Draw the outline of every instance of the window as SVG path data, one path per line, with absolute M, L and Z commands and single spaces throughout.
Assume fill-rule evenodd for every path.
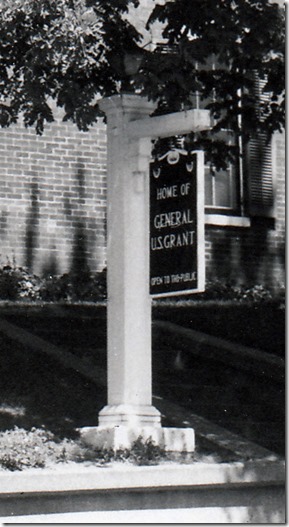
M 212 212 L 219 211 L 225 213 L 232 213 L 236 212 L 237 206 L 236 207 L 237 200 L 236 167 L 230 164 L 227 170 L 212 171 L 210 166 L 205 166 L 205 201 L 207 210 Z
M 240 188 L 239 177 L 240 167 L 233 163 L 229 163 L 226 169 L 217 170 L 211 163 L 205 163 L 205 197 L 206 213 L 218 213 L 235 215 L 240 213 Z M 235 143 L 235 139 L 234 134 L 229 131 L 224 131 L 217 136 L 222 135 L 227 144 L 231 144 Z
M 211 214 L 240 215 L 241 211 L 242 191 L 241 186 L 242 176 L 241 172 L 242 168 L 241 163 L 229 163 L 226 169 L 217 170 L 206 158 L 205 152 L 205 201 L 206 213 Z M 224 141 L 227 145 L 236 145 L 237 138 L 232 131 L 224 129 L 216 135 L 216 139 Z M 205 108 L 211 100 L 207 99 L 203 100 L 200 93 L 196 92 L 193 98 L 195 108 Z M 202 69 L 216 69 L 217 65 L 216 56 L 213 55 L 206 65 L 202 64 Z M 198 69 L 198 62 L 195 67 Z
M 256 216 L 273 218 L 275 214 L 274 205 L 274 193 L 272 141 L 268 143 L 265 134 L 260 134 L 255 138 L 250 140 L 244 150 L 241 144 L 239 146 L 243 153 L 235 163 L 228 164 L 227 170 L 215 170 L 208 161 L 205 166 L 205 200 L 206 214 L 218 214 L 236 216 Z M 256 76 L 255 81 L 255 89 L 261 104 L 268 96 L 263 91 L 265 80 L 260 81 Z M 223 130 L 218 136 L 228 144 L 235 144 L 236 138 L 230 130 Z M 195 101 L 196 107 L 204 108 L 209 101 L 201 101 L 199 94 L 195 94 Z M 209 67 L 215 67 L 213 60 Z
M 268 143 L 265 135 L 261 135 L 250 140 L 243 154 L 243 159 L 240 158 L 238 163 L 234 164 L 229 164 L 226 170 L 214 170 L 208 162 L 205 166 L 205 200 L 206 214 L 220 214 L 246 216 L 254 217 L 255 216 L 273 218 L 275 217 L 274 199 L 273 145 L 272 141 Z
M 273 218 L 275 214 L 274 205 L 274 179 L 272 145 L 267 143 L 265 136 L 261 134 L 249 142 L 245 149 L 241 142 L 231 130 L 223 130 L 218 133 L 218 137 L 229 144 L 236 145 L 236 141 L 239 141 L 238 145 L 239 151 L 243 153 L 236 162 L 228 164 L 227 169 L 217 170 L 210 162 L 205 160 L 205 203 L 206 223 L 210 224 L 246 226 L 250 225 L 249 217 L 257 216 Z M 210 101 L 202 99 L 199 92 L 194 92 L 191 99 L 193 108 L 205 108 Z M 266 83 L 255 77 L 255 87 L 260 103 L 267 98 L 262 89 Z M 213 69 L 217 68 L 216 56 L 212 56 L 206 65 L 202 64 L 202 69 Z M 167 46 L 157 44 L 165 52 L 167 52 Z M 170 140 L 165 146 L 169 148 Z M 232 218 L 231 223 L 228 218 Z

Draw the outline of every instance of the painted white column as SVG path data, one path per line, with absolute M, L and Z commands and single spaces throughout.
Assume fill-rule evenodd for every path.
M 149 438 L 166 450 L 186 452 L 192 452 L 194 448 L 194 429 L 161 428 L 160 412 L 152 406 L 151 302 L 149 294 L 149 164 L 151 153 L 151 137 L 175 135 L 209 127 L 209 112 L 191 111 L 156 117 L 148 118 L 155 106 L 146 99 L 129 93 L 128 95 L 116 95 L 101 101 L 100 106 L 107 118 L 108 159 L 107 170 L 107 270 L 108 290 L 107 313 L 108 351 L 108 404 L 99 412 L 99 426 L 83 428 L 80 433 L 84 442 L 98 448 L 129 448 L 138 437 Z
M 149 185 L 148 169 L 151 152 L 151 141 L 147 138 L 135 139 L 128 136 L 127 125 L 130 121 L 148 116 L 153 110 L 153 105 L 143 98 L 133 95 L 122 95 L 109 98 L 101 101 L 100 106 L 107 118 L 108 158 L 107 193 L 107 257 L 108 303 L 107 307 L 108 355 L 108 405 L 99 413 L 99 425 L 114 425 L 125 424 L 145 426 L 149 425 L 160 426 L 160 414 L 152 405 L 151 342 L 151 301 L 149 295 Z

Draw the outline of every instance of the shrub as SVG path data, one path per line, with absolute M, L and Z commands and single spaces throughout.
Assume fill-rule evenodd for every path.
M 242 285 L 237 285 L 232 283 L 216 280 L 206 282 L 206 288 L 204 292 L 186 296 L 176 297 L 174 298 L 178 301 L 183 302 L 188 300 L 193 302 L 202 301 L 231 301 L 249 303 L 255 303 L 274 300 L 278 302 L 282 301 L 283 296 L 282 292 L 275 295 L 273 295 L 271 291 L 262 285 L 258 284 L 250 287 Z
M 13 430 L 8 430 L 0 433 L 0 466 L 11 471 L 20 470 L 29 467 L 45 467 L 47 464 L 67 461 L 70 457 L 69 453 L 73 444 L 67 440 L 58 441 L 53 434 L 41 428 L 33 428 L 29 431 L 22 428 L 15 427 Z
M 144 440 L 140 435 L 133 443 L 131 449 L 120 449 L 115 452 L 112 450 L 107 449 L 95 450 L 91 448 L 85 449 L 87 450 L 80 449 L 78 453 L 78 461 L 82 461 L 86 460 L 95 461 L 102 464 L 106 464 L 114 461 L 121 462 L 127 462 L 138 465 L 148 465 L 157 464 L 161 461 L 169 458 L 168 454 L 160 447 L 153 442 L 151 438 Z
M 9 265 L 5 265 L 0 271 L 0 298 L 6 300 L 13 300 L 17 299 L 18 295 L 18 278 L 14 270 Z
M 14 300 L 24 298 L 36 300 L 40 298 L 41 281 L 42 280 L 35 275 L 31 274 L 24 268 L 13 267 L 7 263 L 0 271 L 0 298 L 6 300 Z
M 71 302 L 84 301 L 96 302 L 106 299 L 107 291 L 106 269 L 100 272 L 92 273 L 87 268 L 77 272 L 72 271 L 61 276 L 49 276 L 42 279 L 22 267 L 18 267 L 8 264 L 0 268 L 0 299 L 5 300 L 16 300 L 25 299 L 50 301 L 48 302 L 63 301 Z M 206 301 L 210 300 L 231 301 L 254 303 L 258 303 L 266 301 L 273 301 L 283 307 L 285 304 L 285 291 L 281 286 L 278 294 L 273 295 L 271 291 L 262 285 L 258 284 L 249 287 L 242 285 L 237 285 L 232 283 L 216 280 L 207 282 L 205 292 L 187 296 L 175 297 L 175 301 L 184 301 L 189 300 L 194 302 L 199 300 Z
M 237 286 L 236 285 L 234 289 L 235 293 L 237 299 L 241 301 L 247 301 L 255 303 L 270 300 L 272 300 L 272 293 L 267 289 L 263 286 L 259 284 L 249 288 Z
M 77 274 L 73 272 L 67 273 L 59 277 L 51 276 L 45 279 L 43 282 L 41 290 L 41 299 L 48 301 L 57 301 L 61 300 L 72 301 L 98 301 L 106 298 L 106 270 L 93 274 L 88 271 L 84 271 Z
M 87 270 L 77 273 L 73 272 L 67 273 L 60 276 L 50 276 L 42 279 L 31 273 L 26 269 L 8 264 L 0 268 L 0 299 L 5 300 L 19 300 L 23 299 L 52 301 L 90 301 L 95 302 L 106 298 L 106 270 L 96 273 L 91 273 Z
M 50 276 L 43 280 L 43 284 L 41 290 L 41 296 L 42 300 L 49 301 L 70 300 L 69 291 L 69 276 L 65 274 L 60 277 L 54 276 Z
M 259 302 L 264 300 L 268 300 L 272 299 L 272 295 L 270 291 L 262 285 L 246 286 L 233 284 L 233 283 L 217 281 L 213 281 L 206 284 L 206 291 L 200 295 L 203 299 L 230 300 L 244 301 L 255 302 Z
M 142 465 L 153 464 L 157 463 L 161 458 L 167 457 L 166 453 L 157 445 L 153 442 L 151 438 L 149 438 L 145 441 L 140 437 L 133 443 L 132 448 L 129 452 L 129 457 L 132 461 L 138 465 Z
M 89 461 L 103 465 L 114 461 L 123 462 L 127 462 L 139 465 L 148 465 L 155 464 L 168 457 L 166 453 L 149 438 L 145 441 L 140 437 L 134 442 L 131 449 L 123 449 L 115 452 L 107 449 L 97 450 L 85 447 L 79 440 L 74 441 L 65 439 L 61 441 L 50 432 L 42 428 L 33 428 L 30 430 L 16 427 L 12 430 L 8 430 L 0 433 L 0 467 L 11 471 L 22 470 L 29 467 L 42 468 L 51 464 L 71 461 L 78 462 Z

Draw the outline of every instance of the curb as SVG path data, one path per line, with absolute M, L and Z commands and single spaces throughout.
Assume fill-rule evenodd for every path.
M 10 473 L 0 474 L 0 497 L 9 496 L 19 493 L 24 494 L 50 492 L 66 492 L 98 490 L 113 490 L 152 489 L 156 488 L 161 489 L 192 488 L 198 486 L 207 487 L 219 485 L 237 486 L 244 485 L 262 485 L 266 484 L 283 485 L 285 480 L 285 462 L 256 461 L 245 463 L 241 462 L 227 463 L 206 463 L 198 462 L 188 465 L 173 464 L 162 466 L 148 466 L 142 467 L 120 464 L 113 467 L 80 467 L 54 471 L 47 469 L 28 469 L 21 473 Z
M 42 523 L 49 520 L 53 523 L 68 518 L 71 523 L 77 523 L 79 518 L 97 520 L 101 514 L 105 519 L 113 511 L 116 523 L 122 523 L 117 519 L 118 513 L 131 512 L 142 522 L 145 510 L 152 519 L 154 511 L 168 522 L 171 513 L 180 519 L 184 513 L 191 523 L 203 522 L 206 517 L 206 523 L 284 523 L 285 516 L 284 464 L 273 462 L 253 463 L 212 464 L 200 463 L 189 466 L 137 467 L 122 467 L 86 469 L 55 473 L 44 470 L 38 473 L 35 469 L 19 475 L 0 476 L 0 520 L 9 523 L 32 523 L 38 520 Z

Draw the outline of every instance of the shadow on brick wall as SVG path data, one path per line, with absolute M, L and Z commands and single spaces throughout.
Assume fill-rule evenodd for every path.
M 48 260 L 44 264 L 42 270 L 42 275 L 46 277 L 49 276 L 55 276 L 59 274 L 59 270 L 57 258 L 55 254 L 53 253 L 52 252 L 49 256 Z
M 273 263 L 271 256 L 271 252 L 269 236 L 269 232 L 270 226 L 266 224 L 266 220 L 260 219 L 253 223 L 250 231 L 243 234 L 241 240 L 241 259 L 240 264 L 245 271 L 245 275 L 248 283 L 253 285 L 260 283 L 260 279 L 264 285 L 270 285 L 274 279 L 274 272 Z
M 250 229 L 241 231 L 236 229 L 220 230 L 210 230 L 209 235 L 212 245 L 212 256 L 211 263 L 208 267 L 207 278 L 211 280 L 218 280 L 251 286 L 259 284 L 274 288 L 279 280 L 280 285 L 284 280 L 285 272 L 285 263 L 284 242 L 280 241 L 276 242 L 271 239 L 272 224 L 263 219 L 255 219 Z
M 84 168 L 79 161 L 76 174 L 76 185 L 77 203 L 73 221 L 73 227 L 74 231 L 70 270 L 73 275 L 78 276 L 84 273 L 89 273 L 88 256 L 89 251 L 86 221 L 82 216 L 83 212 L 85 212 L 85 197 L 86 193 L 85 186 L 86 185 Z
M 5 209 L 0 212 L 0 238 L 5 237 L 6 235 L 8 223 L 8 218 L 9 214 L 7 210 L 6 211 Z
M 70 270 L 72 274 L 79 275 L 85 272 L 89 272 L 88 255 L 88 246 L 86 232 L 86 226 L 84 221 L 78 218 L 74 225 L 74 237 L 72 251 L 71 263 Z
M 101 249 L 101 245 L 98 246 L 98 235 L 104 236 L 100 222 L 104 221 L 97 218 L 97 210 L 93 213 L 87 205 L 87 186 L 85 171 L 85 162 L 79 159 L 75 173 L 68 178 L 68 183 L 64 186 L 58 213 L 63 226 L 62 236 L 65 236 L 65 265 L 62 260 L 64 250 L 58 250 L 62 242 L 58 237 L 60 231 L 56 230 L 54 235 L 55 239 L 51 241 L 50 254 L 46 257 L 46 261 L 42 263 L 41 274 L 45 276 L 53 276 L 69 272 L 72 278 L 75 278 L 75 286 L 78 287 L 78 276 L 83 277 L 96 269 L 99 263 L 96 253 L 99 247 L 100 251 L 100 258 L 102 258 Z M 30 254 L 35 245 L 36 237 L 35 222 L 36 216 L 30 215 L 29 227 L 30 226 L 27 251 L 30 255 L 30 261 L 34 260 Z M 37 202 L 33 198 L 33 206 L 36 212 L 36 206 Z
M 31 183 L 30 192 L 30 203 L 26 219 L 25 240 L 25 266 L 31 271 L 33 270 L 33 266 L 34 262 L 35 252 L 37 248 L 38 235 L 39 219 L 39 186 L 35 177 Z

